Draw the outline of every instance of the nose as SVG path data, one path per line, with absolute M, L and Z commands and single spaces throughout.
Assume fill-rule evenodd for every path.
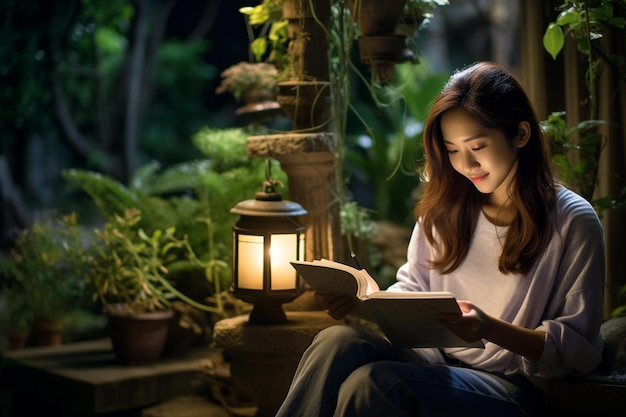
M 480 164 L 476 159 L 473 153 L 471 152 L 464 152 L 462 158 L 462 168 L 465 172 L 469 172 L 480 165 Z

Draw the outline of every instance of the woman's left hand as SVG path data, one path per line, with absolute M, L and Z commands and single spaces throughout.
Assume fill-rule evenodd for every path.
M 462 339 L 468 342 L 472 342 L 483 339 L 487 331 L 487 327 L 490 320 L 490 317 L 471 302 L 458 300 L 457 302 L 463 315 L 445 315 L 440 319 L 441 323 Z

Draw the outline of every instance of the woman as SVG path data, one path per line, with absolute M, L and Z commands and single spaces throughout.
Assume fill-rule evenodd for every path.
M 600 361 L 601 343 L 599 332 L 602 317 L 604 278 L 604 248 L 602 227 L 591 205 L 557 181 L 551 167 L 548 146 L 528 98 L 518 82 L 502 68 L 492 63 L 479 63 L 454 74 L 435 101 L 427 119 L 423 137 L 426 162 L 424 169 L 425 190 L 415 211 L 417 221 L 408 247 L 408 262 L 398 270 L 397 281 L 387 291 L 449 291 L 455 295 L 463 313 L 461 317 L 443 317 L 441 322 L 466 341 L 483 340 L 486 348 L 396 349 L 381 337 L 353 326 L 335 326 L 320 332 L 302 358 L 278 416 L 538 416 L 544 407 L 544 379 L 591 372 Z M 352 298 L 316 293 L 316 298 L 337 320 L 347 315 L 355 305 Z

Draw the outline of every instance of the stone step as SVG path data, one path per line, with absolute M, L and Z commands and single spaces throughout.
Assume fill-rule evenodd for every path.
M 203 396 L 193 395 L 191 396 L 181 396 L 152 407 L 143 410 L 140 417 L 231 417 L 233 416 L 222 407 Z

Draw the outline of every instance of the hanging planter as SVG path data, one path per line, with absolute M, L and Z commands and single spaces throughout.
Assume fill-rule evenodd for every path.
M 215 92 L 219 94 L 227 91 L 233 94 L 234 98 L 238 101 L 244 104 L 236 110 L 236 115 L 248 115 L 256 113 L 265 113 L 275 111 L 281 107 L 275 100 L 275 91 L 277 76 L 278 75 L 276 67 L 271 64 L 262 62 L 256 63 L 240 62 L 229 67 L 221 73 L 222 80 Z
M 384 83 L 388 81 L 396 64 L 412 59 L 412 53 L 405 47 L 406 35 L 396 33 L 396 29 L 403 13 L 406 0 L 389 0 L 385 1 L 371 0 L 349 0 L 348 4 L 353 20 L 357 24 L 360 34 L 358 38 L 358 44 L 361 63 L 371 66 L 380 82 Z
M 348 4 L 353 20 L 357 25 L 361 35 L 364 36 L 394 33 L 397 25 L 403 12 L 406 0 L 348 0 Z
M 413 53 L 406 46 L 405 42 L 406 36 L 398 34 L 387 34 L 381 35 L 362 36 L 358 38 L 358 44 L 360 56 L 360 60 L 362 64 L 370 65 L 375 72 L 380 82 L 384 83 L 388 81 L 393 73 L 394 68 L 396 64 L 413 59 Z

